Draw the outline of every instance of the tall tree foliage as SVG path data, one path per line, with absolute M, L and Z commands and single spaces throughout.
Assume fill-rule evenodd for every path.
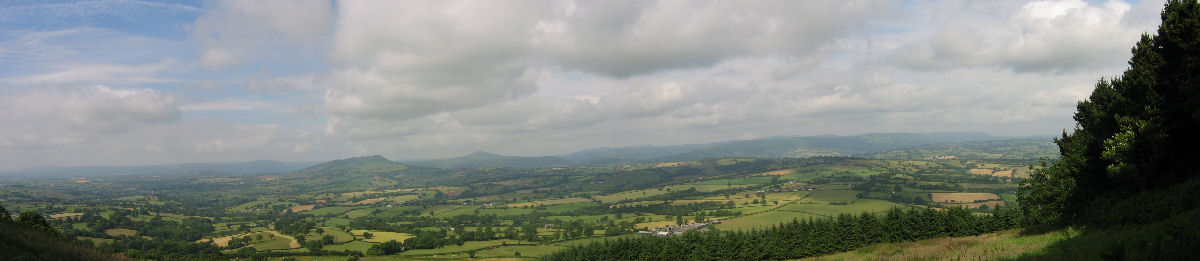
M 1128 68 L 1120 77 L 1099 81 L 1088 99 L 1078 103 L 1074 118 L 1077 125 L 1072 133 L 1065 133 L 1056 141 L 1062 155 L 1061 159 L 1037 171 L 1022 185 L 1019 200 L 1031 222 L 1058 225 L 1088 223 L 1107 215 L 1120 215 L 1110 208 L 1098 207 L 1110 201 L 1165 187 L 1193 177 L 1200 162 L 1194 152 L 1200 145 L 1200 5 L 1194 0 L 1169 0 L 1161 14 L 1162 22 L 1155 35 L 1144 34 L 1133 49 Z
M 950 208 L 946 210 L 892 208 L 885 214 L 863 213 L 859 215 L 843 214 L 835 218 L 809 220 L 805 221 L 795 220 L 760 230 L 712 232 L 688 232 L 680 236 L 644 236 L 603 241 L 587 245 L 573 246 L 543 257 L 544 260 L 742 260 L 793 259 L 847 251 L 877 243 L 911 241 L 938 237 L 974 235 L 1012 228 L 1018 225 L 1019 212 L 1003 208 L 998 209 L 991 215 L 984 216 L 974 214 L 964 208 Z

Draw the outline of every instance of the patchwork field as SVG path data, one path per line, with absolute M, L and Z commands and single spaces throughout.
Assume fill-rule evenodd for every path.
M 311 210 L 316 206 L 314 205 L 297 205 L 299 206 L 295 206 L 288 208 L 294 213 L 296 213 Z
M 335 251 L 349 250 L 365 252 L 373 245 L 376 244 L 367 242 L 355 240 L 349 242 L 338 244 L 327 245 L 323 247 L 324 250 Z M 337 259 L 339 260 L 345 260 L 344 259 Z
M 555 199 L 535 201 L 527 202 L 506 204 L 511 207 L 516 207 L 545 206 L 557 205 L 579 203 L 592 202 L 592 200 L 584 198 L 566 198 L 564 199 Z
M 82 216 L 83 213 L 59 213 L 61 214 L 56 214 L 50 215 L 48 216 L 52 219 L 65 219 L 69 217 L 75 217 Z
M 391 240 L 395 240 L 399 242 L 403 242 L 406 239 L 413 237 L 413 235 L 405 233 L 390 232 L 373 230 L 351 230 L 351 234 L 363 241 L 368 242 L 375 243 L 379 243 L 386 242 Z M 374 236 L 369 239 L 363 238 L 363 232 L 369 232 Z
M 351 241 L 355 239 L 355 237 L 349 233 L 336 228 L 328 227 L 320 227 L 323 233 L 319 234 L 315 233 L 309 233 L 305 238 L 312 239 L 317 239 L 327 235 L 334 236 L 334 243 L 342 243 Z
M 816 191 L 812 191 L 802 202 L 815 203 L 825 203 L 825 204 L 837 202 L 844 202 L 848 203 L 857 200 L 857 194 L 861 193 L 861 191 L 851 190 L 820 190 Z
M 677 216 L 691 223 L 698 216 L 723 222 L 712 226 L 720 231 L 740 231 L 765 228 L 794 220 L 825 219 L 845 214 L 880 213 L 892 208 L 964 206 L 981 215 L 1011 199 L 1018 185 L 1013 179 L 983 179 L 981 175 L 1004 177 L 1018 175 L 1017 161 L 986 162 L 982 160 L 912 161 L 832 157 L 804 159 L 719 159 L 658 165 L 654 163 L 556 168 L 489 168 L 443 170 L 423 168 L 411 173 L 360 173 L 353 171 L 323 176 L 302 172 L 299 178 L 281 174 L 268 182 L 252 176 L 229 180 L 205 176 L 202 185 L 223 188 L 211 196 L 227 211 L 186 211 L 191 215 L 216 212 L 208 217 L 152 213 L 181 205 L 196 204 L 179 198 L 205 196 L 198 193 L 153 197 L 118 190 L 114 206 L 43 201 L 6 204 L 16 209 L 53 209 L 51 217 L 64 222 L 62 226 L 89 233 L 89 222 L 64 221 L 92 210 L 111 220 L 123 215 L 139 229 L 156 217 L 180 224 L 179 229 L 200 235 L 200 242 L 227 247 L 232 239 L 241 237 L 256 250 L 275 259 L 292 256 L 299 260 L 346 260 L 341 256 L 314 256 L 295 239 L 275 231 L 297 231 L 308 241 L 333 236 L 333 243 L 322 248 L 329 251 L 348 250 L 366 252 L 371 246 L 393 240 L 402 242 L 421 233 L 423 243 L 446 245 L 435 249 L 411 249 L 385 256 L 366 255 L 363 260 L 423 259 L 464 260 L 472 250 L 478 259 L 533 259 L 578 244 L 641 236 L 623 229 L 617 237 L 604 236 L 606 229 L 633 224 L 633 231 L 677 225 Z M 521 229 L 528 224 L 536 227 L 537 241 L 506 239 L 476 241 L 476 233 L 487 227 L 498 234 Z M 106 231 L 109 235 L 146 235 L 159 232 L 119 228 Z M 188 218 L 212 219 L 212 228 L 181 226 Z M 447 227 L 457 228 L 439 240 L 424 237 L 424 232 L 440 232 Z M 115 241 L 81 234 L 69 235 L 96 243 Z M 236 258 L 236 249 L 222 249 L 221 259 Z M 86 186 L 113 186 L 105 179 L 97 179 Z M 162 182 L 165 188 L 195 182 Z M 374 234 L 369 240 L 362 236 L 365 231 Z M 596 235 L 583 236 L 584 228 Z M 58 185 L 79 184 L 63 180 Z M 156 192 L 153 186 L 139 189 Z
M 825 218 L 825 217 L 806 213 L 789 211 L 768 211 L 760 213 L 746 216 L 722 220 L 722 224 L 712 225 L 721 230 L 740 230 L 761 229 L 777 225 L 783 222 L 794 220 L 792 219 L 806 220 L 810 218 Z
M 539 257 L 567 248 L 562 246 L 546 245 L 540 245 L 538 246 L 504 246 L 483 250 L 476 253 L 476 256 L 480 258 L 520 257 L 526 258 L 533 257 Z
M 835 217 L 840 214 L 858 214 L 864 212 L 883 212 L 895 207 L 903 206 L 903 205 L 884 200 L 864 199 L 856 200 L 853 204 L 845 205 L 815 204 L 805 204 L 801 203 L 791 204 L 780 207 L 777 211 L 790 211 L 799 212 L 826 217 Z
M 331 215 L 336 215 L 344 213 L 355 208 L 352 207 L 320 207 L 322 208 L 317 208 L 306 212 L 306 214 L 314 215 L 318 216 Z
M 976 201 L 991 200 L 1000 200 L 1001 198 L 997 195 L 993 193 L 931 193 L 932 201 L 939 203 L 971 203 Z
M 791 174 L 795 173 L 795 171 L 791 169 L 786 169 L 782 170 L 778 170 L 761 173 L 752 175 L 753 176 L 779 176 Z
M 107 229 L 105 230 L 105 234 L 116 237 L 119 236 L 133 236 L 137 234 L 136 230 L 121 228 L 110 228 L 112 229 Z
M 969 173 L 976 175 L 985 175 L 989 176 L 993 174 L 994 171 L 990 169 L 981 169 L 977 168 L 975 169 L 971 169 L 970 168 Z

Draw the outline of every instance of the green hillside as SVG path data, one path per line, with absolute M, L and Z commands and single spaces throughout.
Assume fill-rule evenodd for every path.
M 379 155 L 359 157 L 335 160 L 320 164 L 298 171 L 297 173 L 344 174 L 382 174 L 395 173 L 409 168 L 409 165 L 393 162 Z
M 1200 209 L 1193 199 L 1200 190 L 1200 178 L 1195 178 L 1186 183 L 1163 190 L 1150 192 L 1113 204 L 1128 209 L 1156 210 L 1175 214 L 1166 214 L 1164 218 L 1154 218 L 1140 222 L 1105 228 L 1068 227 L 1048 230 L 1043 228 L 1018 229 L 974 236 L 940 238 L 911 242 L 878 244 L 843 253 L 803 259 L 812 260 L 942 260 L 950 259 L 979 260 L 1013 259 L 1020 260 L 1189 260 L 1200 254 L 1200 215 Z M 1128 207 L 1135 204 L 1143 204 L 1148 202 L 1178 202 L 1140 208 Z
M 560 167 L 574 165 L 570 160 L 551 156 L 532 157 L 508 156 L 480 151 L 474 153 L 455 158 L 409 162 L 409 164 L 432 167 L 452 169 L 491 167 L 526 168 Z
M 56 233 L 31 227 L 28 225 L 15 223 L 5 220 L 0 220 L 0 258 L 6 260 L 129 260 L 122 256 L 110 254 L 80 245 Z M 0 210 L 5 209 L 0 205 Z
M 880 151 L 914 147 L 928 144 L 974 140 L 988 140 L 996 138 L 983 133 L 882 133 L 850 136 L 777 137 L 742 141 L 732 141 L 712 144 L 681 153 L 655 159 L 655 161 L 676 161 L 697 160 L 705 158 L 737 157 L 777 158 L 788 157 L 841 156 L 848 156 Z
M 1014 160 L 1045 159 L 1058 158 L 1058 149 L 1050 138 L 1045 139 L 1018 139 L 1004 140 L 970 141 L 930 144 L 916 147 L 865 153 L 860 156 L 882 159 L 927 160 L 952 157 L 958 159 Z

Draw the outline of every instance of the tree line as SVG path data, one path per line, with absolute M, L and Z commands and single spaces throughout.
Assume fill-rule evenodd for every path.
M 544 257 L 547 260 L 751 260 L 800 258 L 846 251 L 877 243 L 910 241 L 940 237 L 976 235 L 1017 227 L 1021 222 L 1020 212 L 1013 209 L 1001 208 L 988 215 L 977 215 L 963 208 L 953 208 L 942 210 L 910 208 L 904 209 L 896 207 L 883 214 L 863 213 L 859 215 L 843 214 L 835 218 L 802 220 L 795 220 L 761 230 L 741 231 L 687 232 L 681 236 L 644 236 L 606 241 L 580 246 L 575 246 Z

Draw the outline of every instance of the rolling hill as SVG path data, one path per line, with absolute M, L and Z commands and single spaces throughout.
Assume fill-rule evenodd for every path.
M 502 155 L 481 151 L 454 158 L 419 161 L 406 162 L 415 165 L 451 169 L 490 167 L 531 168 L 556 167 L 576 165 L 571 161 L 563 158 L 551 156 L 532 157 L 510 156 Z

